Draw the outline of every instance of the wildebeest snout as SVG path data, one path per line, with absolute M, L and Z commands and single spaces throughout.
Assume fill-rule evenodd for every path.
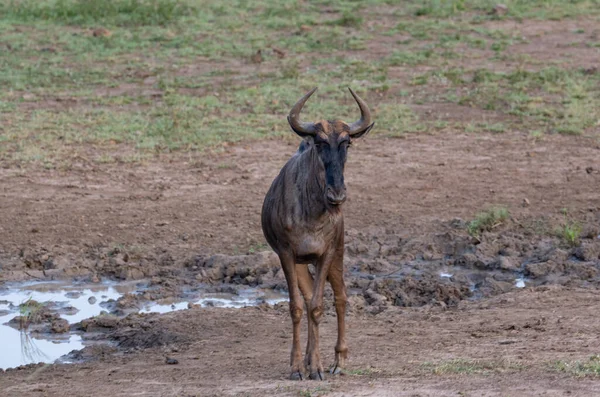
M 330 187 L 327 187 L 326 196 L 329 203 L 333 205 L 340 205 L 345 202 L 346 198 L 346 191 L 345 187 L 344 187 L 340 189 L 334 189 Z

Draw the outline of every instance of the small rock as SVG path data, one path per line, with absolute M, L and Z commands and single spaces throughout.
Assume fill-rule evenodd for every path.
M 89 299 L 88 297 L 88 303 L 93 305 L 94 304 L 97 302 L 97 298 L 93 296 L 92 295 Z
M 499 265 L 500 269 L 508 271 L 514 271 L 518 270 L 519 266 L 515 259 L 510 258 L 505 256 L 501 256 L 499 259 Z
M 110 37 L 112 34 L 112 32 L 107 29 L 103 28 L 97 28 L 92 31 L 92 35 L 95 37 Z
M 497 4 L 493 7 L 492 12 L 492 14 L 500 16 L 507 14 L 508 10 L 508 9 L 507 5 L 503 4 Z
M 55 269 L 56 267 L 52 259 L 50 259 L 52 258 L 48 259 L 43 262 L 43 266 L 44 270 L 46 270 Z
M 259 64 L 263 62 L 262 50 L 260 49 L 258 49 L 256 53 L 251 56 L 251 61 L 254 63 Z
M 450 226 L 453 228 L 458 229 L 462 229 L 466 228 L 467 224 L 463 219 L 459 218 L 455 218 L 450 221 Z
M 522 207 L 529 207 L 530 205 L 530 201 L 526 198 L 524 198 L 523 201 L 522 205 L 524 206 Z
M 573 250 L 572 253 L 577 259 L 584 261 L 592 262 L 598 260 L 600 257 L 600 248 L 597 243 L 592 243 L 584 242 L 578 247 Z
M 593 167 L 589 166 L 590 167 L 586 167 L 586 170 L 585 168 L 587 174 L 589 174 L 593 173 L 594 169 Z
M 143 80 L 143 84 L 146 85 L 153 85 L 157 82 L 157 78 L 155 76 L 151 76 L 149 77 L 148 77 Z
M 98 326 L 104 328 L 116 328 L 119 322 L 119 318 L 115 316 L 109 315 L 100 315 L 94 318 L 94 323 Z
M 276 54 L 278 58 L 284 58 L 286 54 L 283 50 L 273 47 L 272 48 L 273 52 Z M 241 177 L 244 178 L 244 176 Z
M 559 267 L 555 262 L 551 261 L 539 263 L 531 263 L 526 265 L 524 271 L 525 269 L 525 275 L 534 278 L 538 278 L 556 272 Z
M 371 289 L 369 289 L 364 292 L 364 295 L 368 303 L 372 305 L 379 305 L 383 304 L 384 305 L 387 303 L 388 299 L 387 297 L 376 292 Z
M 171 365 L 175 365 L 179 363 L 177 359 L 172 358 L 168 357 L 166 357 L 165 362 L 166 364 Z

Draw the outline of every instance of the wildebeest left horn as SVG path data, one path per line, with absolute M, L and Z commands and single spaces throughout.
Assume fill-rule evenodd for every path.
M 360 98 L 349 86 L 348 88 L 350 92 L 359 106 L 361 114 L 361 118 L 357 121 L 349 125 L 349 134 L 352 138 L 357 135 L 359 136 L 368 131 L 372 125 L 371 120 L 371 114 L 369 109 L 365 101 Z
M 306 136 L 308 135 L 312 136 L 316 135 L 316 128 L 314 123 L 306 122 L 301 122 L 299 116 L 301 111 L 303 107 L 306 102 L 310 97 L 317 89 L 316 87 L 302 97 L 292 108 L 288 116 L 288 121 L 292 129 L 298 134 L 302 136 Z

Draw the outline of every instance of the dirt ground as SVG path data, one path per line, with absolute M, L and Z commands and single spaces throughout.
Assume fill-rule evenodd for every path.
M 74 365 L 35 366 L 2 374 L 3 395 L 64 395 L 67 386 L 71 396 L 107 396 L 157 395 L 199 396 L 236 395 L 252 396 L 277 395 L 386 396 L 523 396 L 532 395 L 561 396 L 566 395 L 591 396 L 600 394 L 600 385 L 597 381 L 577 378 L 554 371 L 551 366 L 555 360 L 587 359 L 591 352 L 597 352 L 598 316 L 596 291 L 558 287 L 542 287 L 537 289 L 509 293 L 486 301 L 461 304 L 453 310 L 427 309 L 392 309 L 380 315 L 356 315 L 349 317 L 349 341 L 352 351 L 350 374 L 318 383 L 287 381 L 286 359 L 289 353 L 289 319 L 284 305 L 274 309 L 198 309 L 145 318 L 146 334 L 158 329 L 188 342 L 175 343 L 165 348 L 147 349 L 123 355 L 99 355 L 96 361 Z M 323 325 L 323 359 L 332 361 L 335 339 L 335 319 L 328 316 Z M 444 364 L 458 357 L 475 360 L 478 364 L 473 373 L 447 373 Z M 179 365 L 165 365 L 166 356 L 179 360 Z
M 1 395 L 64 395 L 66 387 L 72 395 L 166 395 L 189 396 L 228 395 L 330 395 L 415 396 L 600 395 L 598 381 L 563 369 L 576 361 L 585 362 L 599 352 L 596 290 L 600 280 L 600 198 L 600 143 L 587 137 L 546 136 L 539 140 L 521 133 L 490 135 L 465 134 L 413 135 L 400 139 L 370 137 L 352 147 L 346 171 L 349 199 L 346 205 L 346 278 L 351 293 L 348 330 L 351 355 L 347 375 L 321 382 L 287 382 L 291 324 L 286 304 L 240 309 L 196 308 L 163 315 L 133 315 L 108 323 L 87 323 L 79 328 L 92 346 L 72 356 L 79 364 L 33 365 L 0 373 Z M 254 286 L 286 289 L 277 261 L 264 244 L 259 219 L 262 198 L 274 176 L 298 144 L 285 140 L 226 146 L 221 152 L 202 155 L 171 155 L 138 165 L 75 163 L 70 171 L 0 168 L 0 282 L 40 279 L 70 279 L 95 282 L 101 279 L 148 279 L 159 288 L 151 299 L 177 297 L 192 286 Z M 511 218 L 475 238 L 466 233 L 467 222 L 492 205 L 509 208 Z M 332 360 L 336 318 L 329 305 L 322 330 L 322 351 L 325 366 Z M 576 244 L 567 244 L 558 232 L 565 222 L 576 222 L 582 229 Z M 526 278 L 526 288 L 515 288 L 515 278 Z M 93 345 L 97 338 L 112 340 L 112 345 Z M 165 365 L 165 356 L 179 360 L 177 365 Z

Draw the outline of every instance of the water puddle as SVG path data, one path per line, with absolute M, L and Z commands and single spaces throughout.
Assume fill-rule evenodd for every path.
M 4 369 L 32 363 L 52 363 L 74 350 L 82 349 L 86 344 L 81 335 L 71 332 L 61 333 L 37 332 L 33 329 L 19 330 L 18 324 L 10 326 L 9 322 L 18 316 L 27 314 L 31 309 L 24 309 L 21 305 L 32 301 L 39 302 L 34 307 L 47 306 L 70 324 L 98 315 L 107 310 L 107 302 L 117 300 L 126 293 L 140 293 L 145 288 L 143 283 L 107 283 L 88 285 L 73 285 L 57 282 L 35 282 L 23 284 L 7 285 L 5 289 L 0 289 L 0 368 Z M 247 288 L 238 290 L 236 294 L 228 293 L 197 294 L 184 301 L 168 304 L 146 303 L 139 311 L 145 313 L 163 313 L 186 309 L 192 304 L 208 307 L 217 307 L 238 308 L 266 303 L 273 304 L 287 300 L 287 296 L 280 293 Z
M 225 293 L 216 293 L 206 294 L 199 299 L 181 302 L 168 305 L 154 304 L 148 305 L 139 311 L 143 313 L 164 313 L 186 309 L 190 304 L 199 305 L 203 307 L 241 308 L 248 306 L 255 306 L 263 303 L 274 304 L 287 301 L 288 297 L 280 293 L 247 288 L 238 290 L 237 294 Z
M 55 307 L 68 309 L 60 316 L 71 324 L 99 314 L 104 310 L 99 304 L 108 299 L 117 299 L 129 290 L 126 286 L 114 286 L 105 284 L 75 287 L 57 283 L 28 283 L 4 290 L 0 290 L 0 322 L 0 368 L 4 369 L 26 364 L 42 362 L 50 363 L 73 350 L 78 350 L 84 347 L 82 339 L 80 335 L 68 333 L 60 334 L 44 334 L 16 329 L 6 324 L 11 320 L 22 313 L 19 305 L 31 300 L 44 304 L 52 302 Z

